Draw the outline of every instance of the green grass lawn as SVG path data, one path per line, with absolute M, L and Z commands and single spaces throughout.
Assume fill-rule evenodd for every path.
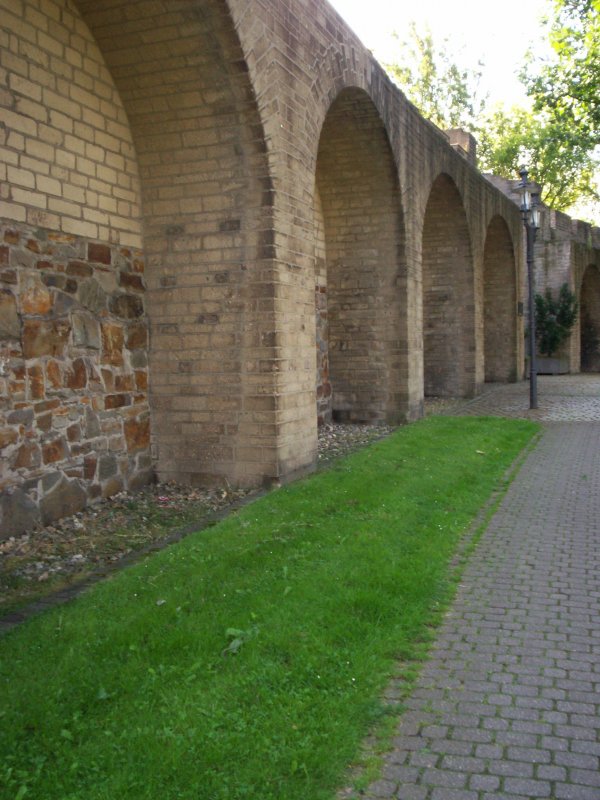
M 331 469 L 276 491 L 207 530 L 191 536 L 99 585 L 70 605 L 50 611 L 0 639 L 0 798 L 23 800 L 170 800 L 178 798 L 201 800 L 319 800 L 331 797 L 359 750 L 361 740 L 382 715 L 381 692 L 399 660 L 409 664 L 418 659 L 455 582 L 449 564 L 463 533 L 538 427 L 528 422 L 499 419 L 437 417 L 400 429 L 393 436 L 336 463 Z

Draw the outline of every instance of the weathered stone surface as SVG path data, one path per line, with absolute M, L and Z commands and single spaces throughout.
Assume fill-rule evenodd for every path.
M 0 341 L 5 340 L 17 340 L 20 338 L 21 328 L 20 319 L 17 310 L 16 299 L 12 292 L 5 289 L 0 289 Z
M 103 322 L 101 325 L 102 347 L 102 363 L 117 366 L 123 366 L 123 355 L 124 333 L 122 326 L 108 322 Z
M 60 362 L 53 360 L 49 360 L 46 364 L 46 378 L 49 385 L 50 386 L 55 389 L 62 387 L 63 383 L 62 373 L 61 371 Z
M 36 424 L 39 430 L 45 433 L 51 430 L 53 417 L 52 413 L 46 413 L 38 416 L 36 420 Z
M 67 438 L 69 442 L 76 442 L 80 441 L 81 437 L 81 428 L 79 424 L 73 424 L 67 428 Z
M 124 425 L 124 430 L 128 452 L 134 452 L 145 449 L 150 445 L 150 423 L 149 418 L 143 418 L 141 419 L 133 419 L 125 420 Z
M 117 473 L 117 457 L 113 454 L 103 454 L 98 460 L 98 477 L 101 482 L 116 475 Z
M 114 384 L 116 392 L 130 392 L 134 390 L 135 386 L 134 379 L 134 374 L 129 373 L 122 375 L 116 375 Z
M 84 478 L 89 481 L 93 481 L 95 477 L 97 461 L 97 458 L 95 454 L 84 457 Z
M 131 397 L 127 394 L 121 393 L 119 394 L 106 395 L 105 400 L 105 410 L 114 409 L 123 407 L 131 404 Z
M 55 486 L 42 500 L 40 504 L 40 510 L 43 523 L 47 524 L 64 516 L 72 515 L 83 508 L 87 502 L 87 495 L 85 491 L 77 480 L 68 480 L 64 475 Z
M 25 358 L 35 358 L 47 355 L 56 356 L 63 356 L 68 341 L 70 326 L 66 321 L 58 320 L 48 320 L 26 319 L 23 323 L 23 352 Z
M 100 333 L 100 324 L 91 314 L 79 311 L 74 311 L 71 316 L 73 343 L 75 347 L 83 347 L 97 350 L 100 349 L 101 340 Z
M 95 413 L 88 407 L 85 414 L 85 434 L 87 439 L 92 439 L 100 436 L 101 432 L 99 420 L 97 414 Z
M 56 463 L 65 459 L 68 455 L 68 449 L 65 440 L 61 437 L 49 442 L 44 443 L 42 446 L 43 464 L 49 464 Z
M 29 441 L 25 441 L 16 452 L 12 464 L 13 468 L 18 469 L 22 468 L 27 469 L 31 469 L 38 468 L 41 464 L 41 451 L 37 442 Z
M 67 372 L 66 379 L 66 384 L 69 389 L 76 390 L 85 388 L 87 384 L 87 369 L 85 360 L 82 358 L 78 358 L 73 361 L 71 369 Z
M 32 400 L 42 400 L 45 396 L 45 385 L 43 368 L 41 364 L 37 363 L 28 368 L 29 395 Z
M 81 261 L 70 261 L 67 266 L 67 270 L 66 271 L 67 275 L 86 278 L 86 277 L 90 277 L 93 273 L 93 268 L 87 262 Z
M 140 274 L 135 273 L 119 272 L 119 285 L 122 287 L 139 291 L 144 291 L 145 287 L 144 286 L 143 279 Z
M 18 439 L 18 433 L 15 429 L 11 428 L 0 428 L 0 449 L 12 444 L 16 443 Z
M 106 245 L 94 243 L 88 243 L 88 257 L 89 261 L 105 264 L 111 264 L 111 249 Z
M 133 319 L 141 317 L 144 312 L 144 306 L 142 298 L 138 295 L 124 294 L 120 294 L 110 298 L 109 303 L 109 309 L 111 313 L 118 317 L 125 319 Z
M 0 541 L 36 527 L 40 522 L 40 512 L 37 506 L 29 496 L 19 487 L 0 494 Z
M 123 491 L 124 487 L 122 479 L 117 477 L 113 477 L 106 481 L 102 488 L 102 497 L 106 498 L 114 495 L 121 491 Z
M 106 293 L 95 279 L 92 278 L 85 281 L 80 285 L 78 295 L 79 303 L 94 314 L 98 314 L 106 310 L 108 297 Z
M 21 291 L 20 295 L 21 313 L 28 315 L 37 315 L 41 316 L 46 315 L 50 312 L 53 304 L 53 296 L 43 283 L 38 273 L 24 273 L 21 278 Z
M 65 316 L 70 313 L 75 306 L 75 299 L 67 294 L 58 291 L 56 294 L 52 311 L 54 317 L 60 317 Z M 77 290 L 69 286 L 68 281 L 64 288 L 68 292 L 70 288 L 73 293 Z
M 127 336 L 126 345 L 129 350 L 134 350 L 146 348 L 148 344 L 148 331 L 146 323 L 140 322 L 129 324 L 127 331 Z
M 149 469 L 145 470 L 142 470 L 130 476 L 126 487 L 131 491 L 135 492 L 140 490 L 145 486 L 153 482 L 155 477 L 153 470 Z

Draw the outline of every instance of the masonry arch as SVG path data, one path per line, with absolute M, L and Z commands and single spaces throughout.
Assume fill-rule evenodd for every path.
M 271 424 L 273 371 L 261 357 L 260 345 L 273 339 L 273 298 L 264 288 L 264 271 L 273 255 L 272 194 L 263 130 L 247 65 L 227 3 L 220 0 L 176 4 L 143 0 L 113 0 L 106 4 L 91 0 L 77 0 L 78 7 L 98 42 L 120 92 L 129 119 L 138 158 L 143 200 L 144 243 L 148 264 L 148 309 L 152 324 L 150 359 L 154 416 L 153 431 L 159 478 L 211 484 L 226 479 L 233 483 L 256 484 L 276 473 L 276 457 Z
M 422 239 L 424 389 L 425 396 L 469 396 L 475 392 L 475 309 L 473 263 L 471 242 L 466 215 L 461 196 L 453 179 L 443 172 L 433 183 L 425 211 Z
M 318 414 L 321 422 L 331 418 L 350 421 L 399 420 L 405 417 L 407 370 L 406 312 L 406 267 L 404 251 L 404 226 L 397 170 L 384 124 L 368 94 L 359 88 L 347 88 L 340 93 L 329 109 L 321 131 L 316 168 L 314 214 L 317 314 L 317 376 Z
M 580 336 L 581 372 L 600 372 L 600 270 L 593 264 L 587 266 L 582 278 L 580 292 Z
M 515 253 L 511 236 L 505 219 L 496 214 L 488 225 L 484 249 L 483 272 L 484 312 L 484 348 L 485 380 L 503 382 L 516 380 L 517 374 L 517 285 Z

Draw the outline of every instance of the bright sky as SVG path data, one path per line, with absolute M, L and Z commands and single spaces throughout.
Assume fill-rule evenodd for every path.
M 372 50 L 380 62 L 398 61 L 398 42 L 391 37 L 395 30 L 402 41 L 407 35 L 410 21 L 415 21 L 420 32 L 428 25 L 437 44 L 448 38 L 447 50 L 459 66 L 476 68 L 479 60 L 483 60 L 485 66 L 481 84 L 482 92 L 489 91 L 491 103 L 502 101 L 509 105 L 525 101 L 525 95 L 515 72 L 519 70 L 529 44 L 539 41 L 540 17 L 550 6 L 549 0 L 502 0 L 495 2 L 483 0 L 462 0 L 455 2 L 448 0 L 329 0 L 367 47 Z

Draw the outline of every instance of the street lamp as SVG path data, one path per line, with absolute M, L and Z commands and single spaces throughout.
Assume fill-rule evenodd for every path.
M 530 409 L 537 409 L 537 375 L 536 352 L 535 303 L 535 288 L 533 264 L 534 247 L 537 231 L 540 226 L 540 219 L 539 196 L 535 191 L 538 187 L 528 181 L 528 172 L 526 168 L 522 168 L 519 172 L 521 179 L 518 189 L 521 199 L 520 208 L 526 232 L 526 253 L 528 277 L 529 338 L 530 374 Z

